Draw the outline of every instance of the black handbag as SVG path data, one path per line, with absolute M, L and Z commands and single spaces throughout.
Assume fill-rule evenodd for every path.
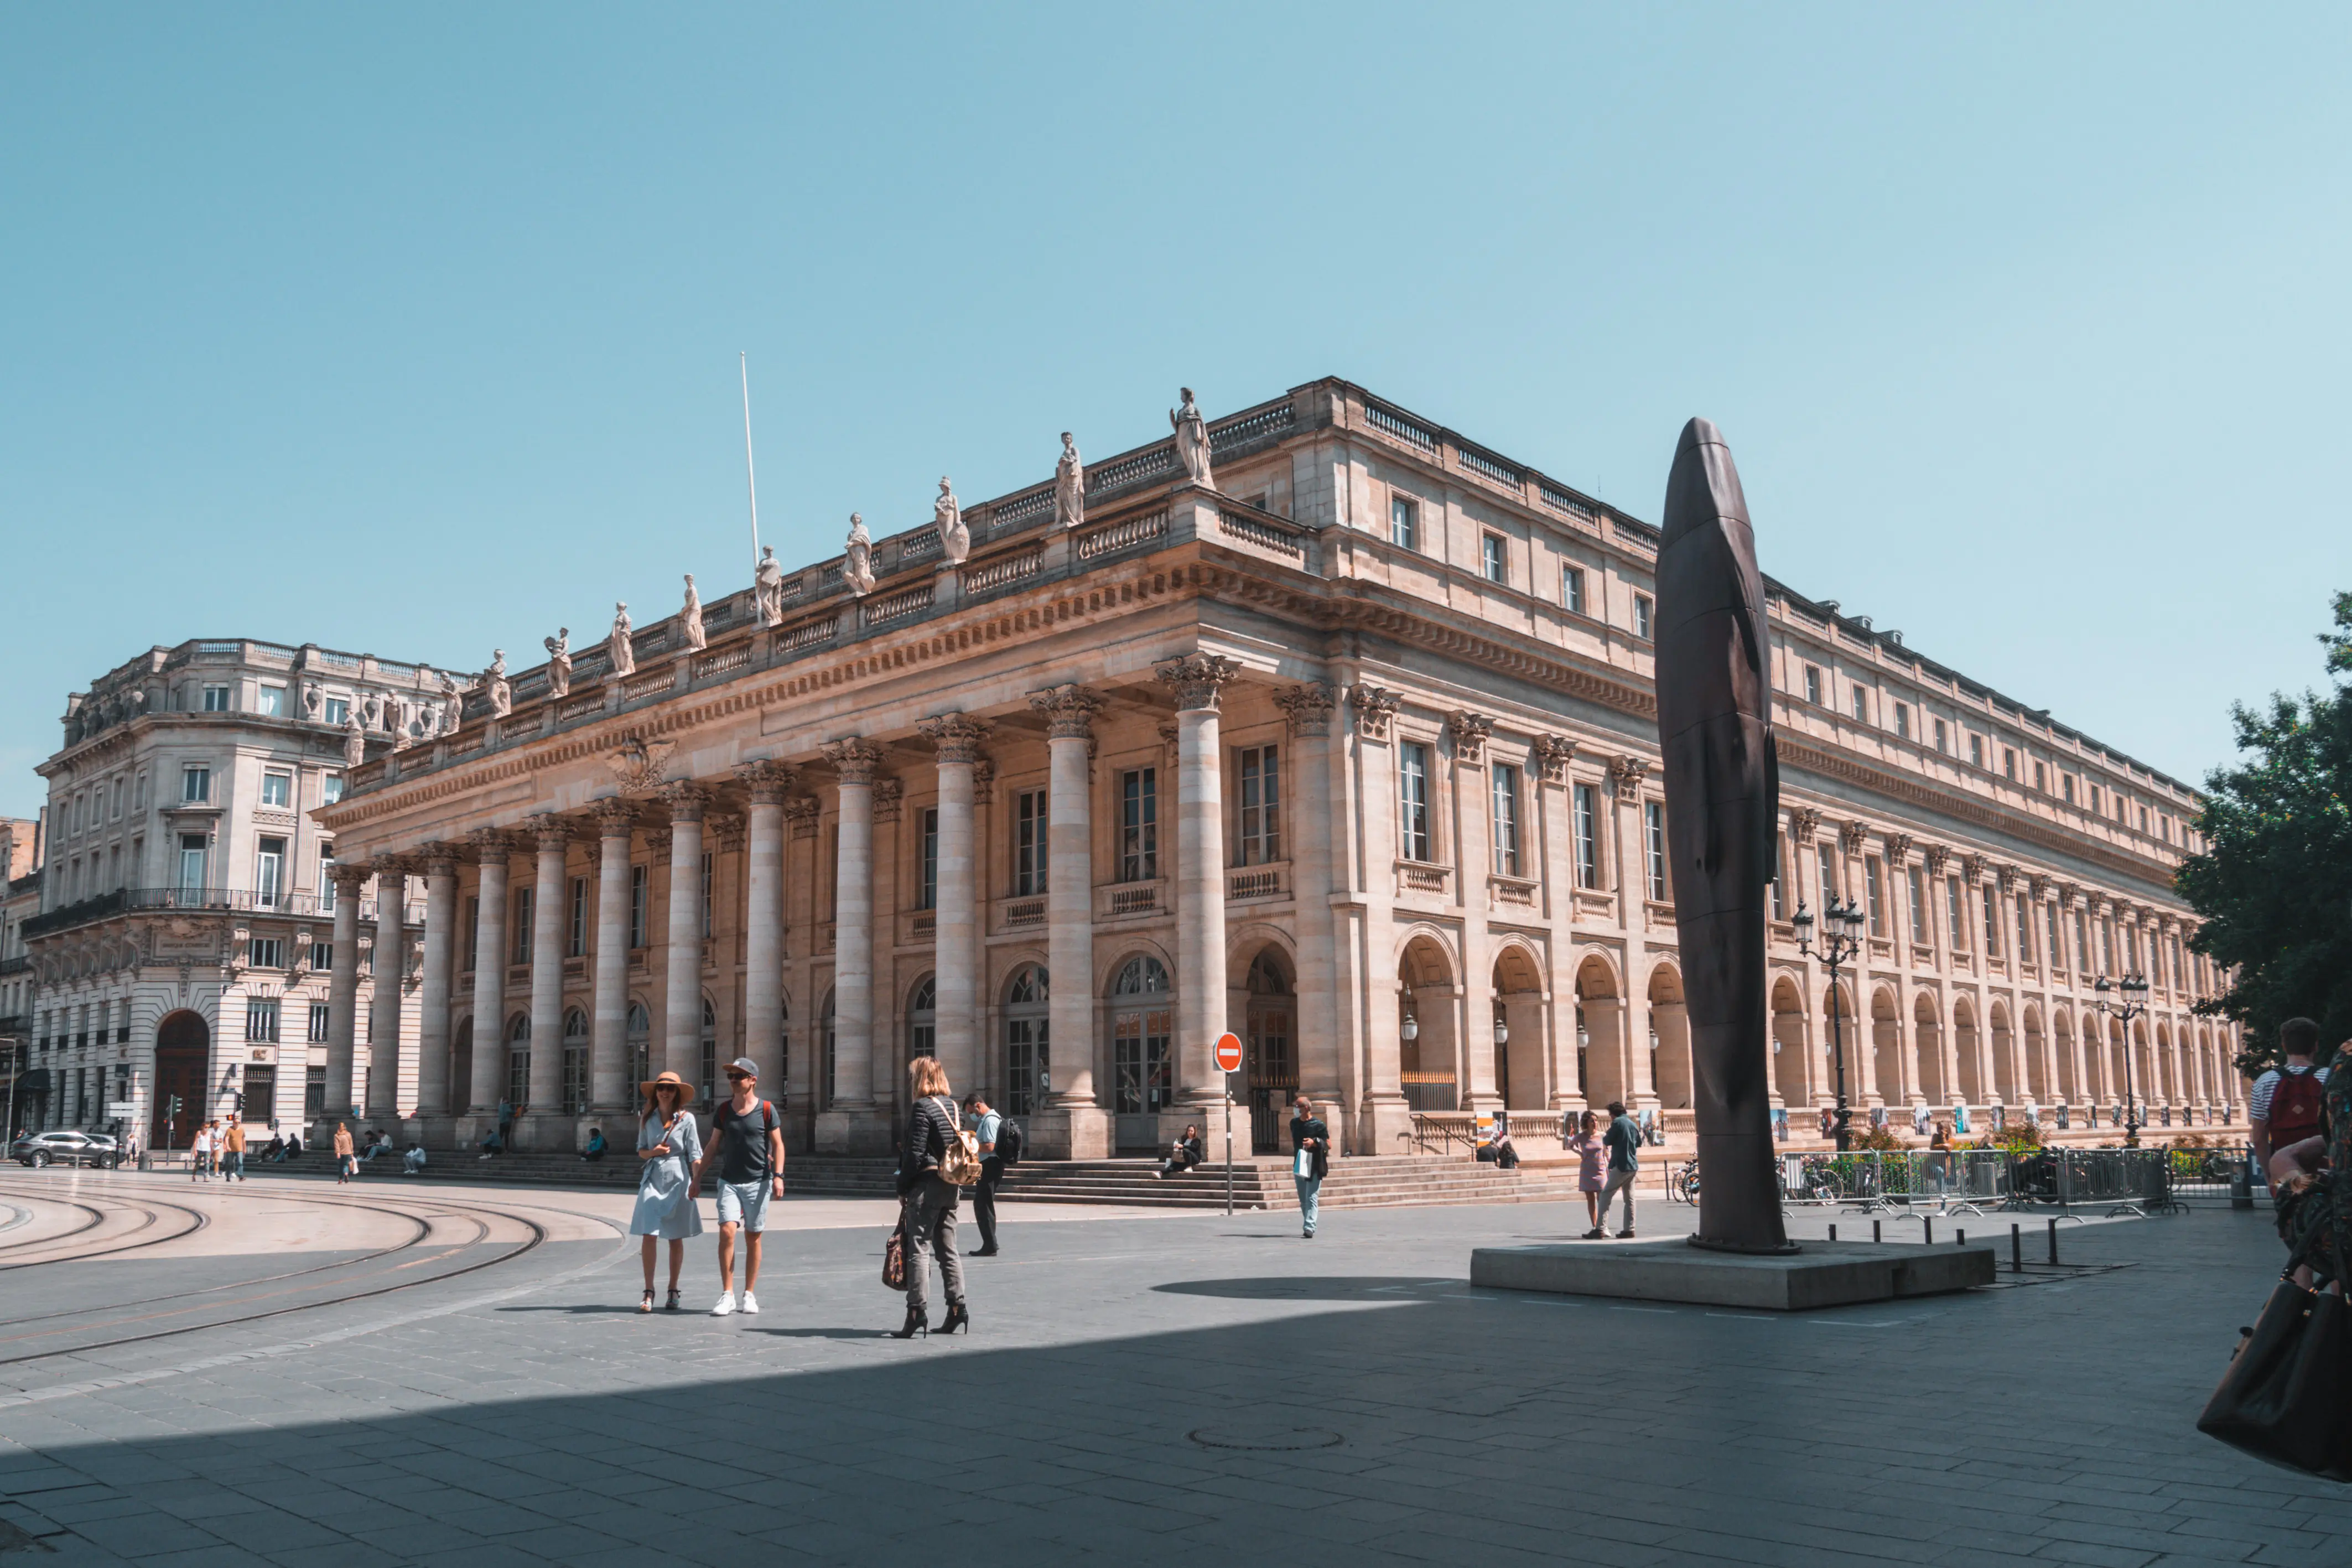
M 2197 1424 L 2199 1430 L 2255 1458 L 2294 1470 L 2340 1480 L 2352 1479 L 2346 1448 L 2347 1328 L 2346 1300 L 2338 1293 L 2309 1290 L 2291 1279 L 2301 1254 L 2292 1258 L 2253 1327 L 2246 1332 Z

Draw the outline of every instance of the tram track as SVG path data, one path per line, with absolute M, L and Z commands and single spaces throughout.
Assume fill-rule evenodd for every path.
M 103 1208 L 73 1196 L 60 1196 L 17 1187 L 0 1186 L 0 1192 L 14 1198 L 48 1202 L 58 1206 L 79 1210 L 89 1216 L 88 1222 L 55 1236 L 30 1237 L 0 1245 L 0 1274 L 56 1262 L 79 1261 L 114 1256 L 182 1239 L 205 1228 L 211 1221 L 202 1211 L 167 1200 L 129 1199 L 119 1207 L 140 1214 L 138 1223 L 121 1234 L 122 1243 L 96 1250 L 76 1249 L 58 1257 L 28 1257 L 25 1253 L 38 1248 L 61 1247 L 107 1225 L 108 1212 Z M 189 1221 L 184 1226 L 134 1241 L 126 1238 L 141 1236 L 163 1222 L 164 1210 L 174 1211 Z
M 152 1306 L 185 1298 L 159 1298 L 87 1310 L 36 1314 L 0 1322 L 0 1367 L 22 1366 L 315 1311 L 456 1280 L 517 1261 L 541 1247 L 551 1237 L 550 1226 L 521 1210 L 543 1206 L 473 1204 L 439 1197 L 423 1200 L 429 1215 L 338 1194 L 289 1192 L 239 1194 L 241 1200 L 368 1211 L 395 1215 L 419 1226 L 418 1235 L 365 1256 L 192 1292 L 208 1299 L 163 1311 L 78 1325 L 66 1321 L 131 1306 Z M 523 1237 L 495 1255 L 409 1278 L 390 1277 L 461 1255 L 489 1241 L 498 1220 L 521 1227 Z M 446 1238 L 437 1250 L 404 1260 L 401 1256 L 428 1247 L 435 1217 L 464 1222 L 474 1229 L 472 1237 Z M 293 1301 L 282 1299 L 303 1289 L 287 1282 L 339 1271 L 360 1271 L 355 1279 L 320 1281 L 330 1292 Z M 93 1335 L 41 1349 L 25 1348 L 46 1337 Z M 242 1301 L 224 1295 L 264 1285 L 278 1288 Z M 22 1199 L 37 1195 L 13 1184 L 0 1185 L 0 1197 Z M 109 1248 L 56 1261 L 110 1258 L 128 1248 Z M 201 1321 L 165 1322 L 165 1319 L 202 1312 Z M 206 1310 L 221 1306 L 253 1309 L 226 1313 Z M 364 1283 L 364 1289 L 341 1289 L 351 1283 Z

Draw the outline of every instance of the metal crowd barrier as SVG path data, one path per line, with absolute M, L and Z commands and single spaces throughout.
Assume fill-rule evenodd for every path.
M 1784 1203 L 1881 1214 L 1984 1214 L 1996 1211 L 2106 1205 L 2111 1213 L 2142 1214 L 2179 1211 L 2181 1196 L 2228 1197 L 2232 1177 L 2248 1157 L 2243 1148 L 2095 1149 L 2062 1146 L 2017 1152 L 1996 1150 L 1919 1150 L 1783 1154 L 1777 1158 Z

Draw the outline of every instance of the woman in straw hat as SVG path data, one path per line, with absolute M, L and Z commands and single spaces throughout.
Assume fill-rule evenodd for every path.
M 667 1310 L 679 1310 L 679 1281 L 686 1239 L 701 1235 L 702 1227 L 691 1173 L 701 1153 L 696 1121 L 688 1111 L 694 1089 L 676 1073 L 667 1071 L 639 1085 L 644 1104 L 636 1146 L 643 1166 L 629 1234 L 642 1236 L 645 1288 L 639 1311 L 650 1312 L 654 1308 L 656 1239 L 669 1241 Z

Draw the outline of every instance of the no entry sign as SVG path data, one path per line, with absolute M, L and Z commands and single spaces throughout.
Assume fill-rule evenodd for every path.
M 1229 1073 L 1240 1070 L 1244 1061 L 1243 1045 L 1237 1035 L 1228 1032 L 1220 1037 L 1215 1045 L 1215 1061 L 1221 1070 Z

